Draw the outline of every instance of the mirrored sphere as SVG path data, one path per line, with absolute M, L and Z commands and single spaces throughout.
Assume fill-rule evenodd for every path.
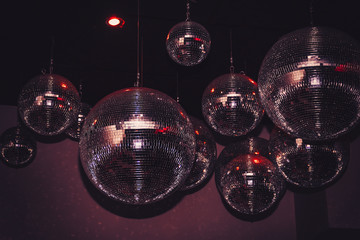
M 235 211 L 243 215 L 255 215 L 266 212 L 274 207 L 280 200 L 285 190 L 284 180 L 274 164 L 267 158 L 260 154 L 263 150 L 267 152 L 261 144 L 264 140 L 259 141 L 255 146 L 259 146 L 261 151 L 248 148 L 250 153 L 246 153 L 246 148 L 254 144 L 248 144 L 259 139 L 253 139 L 250 141 L 246 141 L 232 144 L 224 148 L 218 159 L 215 170 L 215 179 L 216 185 L 221 196 L 225 203 Z
M 81 162 L 85 172 L 94 185 L 107 196 L 121 202 L 136 205 L 152 203 L 165 198 L 182 186 L 190 172 L 195 158 L 195 135 L 190 119 L 180 105 L 170 97 L 156 90 L 145 88 L 130 88 L 117 91 L 105 97 L 94 106 L 86 118 L 81 132 L 79 145 Z
M 79 112 L 78 112 L 76 121 L 68 128 L 65 131 L 66 134 L 71 138 L 75 140 L 79 140 L 81 131 L 85 118 L 90 111 L 91 110 L 91 106 L 89 104 L 82 102 L 81 105 Z
M 269 146 L 271 154 L 271 158 L 277 165 L 281 173 L 289 184 L 302 188 L 319 188 L 334 182 L 344 172 L 349 160 L 349 151 L 350 147 L 349 143 L 340 140 L 323 142 L 309 142 L 300 138 L 296 138 L 289 135 L 277 128 L 272 131 Z
M 36 153 L 37 145 L 35 140 L 26 128 L 18 126 L 19 127 L 13 127 L 6 130 L 1 136 L 1 157 L 6 164 L 10 166 L 17 167 L 21 167 L 26 165 L 32 162 L 35 157 Z
M 284 131 L 291 135 L 308 140 L 322 140 L 333 139 L 349 131 L 359 122 L 360 112 L 360 47 L 357 41 L 337 30 L 323 27 L 309 27 L 292 32 L 284 36 L 274 44 L 265 57 L 261 66 L 258 79 L 261 101 L 268 115 L 275 124 Z
M 166 48 L 168 53 L 172 60 L 181 65 L 187 66 L 191 66 L 196 65 L 202 62 L 207 56 L 210 50 L 211 42 L 210 35 L 204 27 L 198 23 L 193 21 L 185 21 L 177 24 L 171 28 L 167 36 L 166 41 Z
M 228 73 L 220 76 L 212 81 L 205 90 L 202 97 L 202 112 L 205 120 L 213 130 L 223 135 L 230 136 L 240 136 L 245 135 L 254 129 L 260 122 L 264 114 L 264 110 L 259 100 L 257 83 L 247 76 L 243 74 Z
M 182 189 L 185 190 L 193 189 L 199 186 L 207 180 L 212 174 L 214 170 L 215 162 L 217 158 L 217 151 L 216 144 L 215 140 L 210 131 L 204 122 L 190 115 L 190 119 L 193 125 L 195 134 L 196 143 L 196 147 L 195 160 L 191 171 L 189 175 L 186 180 Z
M 71 82 L 62 76 L 54 74 L 47 74 L 43 75 L 39 75 L 28 81 L 21 91 L 18 100 L 18 110 L 21 118 L 27 127 L 40 135 L 47 136 L 51 136 L 60 134 L 63 132 L 75 122 L 80 106 L 80 98 L 77 90 Z

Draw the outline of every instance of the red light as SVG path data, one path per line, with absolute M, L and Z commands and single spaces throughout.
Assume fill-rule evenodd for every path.
M 255 159 L 252 161 L 256 164 L 259 164 L 260 162 L 260 160 L 259 159 Z
M 199 135 L 199 131 L 197 130 L 195 130 L 195 132 L 198 136 Z
M 156 129 L 155 131 L 156 135 L 158 133 L 166 133 L 169 129 L 169 127 L 166 127 L 162 129 Z
M 107 24 L 112 27 L 117 27 L 122 28 L 125 23 L 126 22 L 122 19 L 118 17 L 114 16 L 110 17 L 107 21 Z
M 259 152 L 257 151 L 253 153 L 256 155 L 259 155 Z
M 249 80 L 252 84 L 257 85 L 257 83 L 251 79 L 249 79 Z
M 347 69 L 346 65 L 340 64 L 342 65 L 336 66 L 335 71 L 342 72 L 346 72 L 347 70 Z
M 58 97 L 57 96 L 57 100 L 62 101 L 64 101 L 64 98 Z
M 211 91 L 212 94 L 215 90 L 215 88 L 212 88 Z
M 238 172 L 240 168 L 239 167 L 238 165 L 236 168 L 236 169 Z
M 200 42 L 202 42 L 202 39 L 195 37 L 194 40 Z
M 67 87 L 67 86 L 64 82 L 63 84 L 62 82 L 61 87 L 66 89 Z

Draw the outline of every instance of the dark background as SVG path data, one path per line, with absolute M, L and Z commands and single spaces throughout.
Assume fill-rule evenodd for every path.
M 0 104 L 16 105 L 18 94 L 23 85 L 34 76 L 39 75 L 42 69 L 48 69 L 52 39 L 55 39 L 54 51 L 55 73 L 66 77 L 78 88 L 81 81 L 83 85 L 83 101 L 93 105 L 102 98 L 116 90 L 133 86 L 137 71 L 137 33 L 138 5 L 136 0 L 97 1 L 48 1 L 7 1 L 1 4 L 0 24 L 2 84 L 0 91 Z M 201 96 L 206 86 L 216 77 L 229 72 L 230 42 L 230 31 L 232 31 L 233 52 L 235 72 L 243 71 L 255 81 L 263 58 L 272 45 L 284 34 L 310 25 L 310 1 L 270 1 L 258 0 L 248 1 L 226 0 L 190 0 L 190 13 L 191 20 L 198 22 L 209 31 L 212 41 L 211 49 L 207 59 L 202 63 L 194 67 L 183 67 L 173 62 L 166 53 L 165 38 L 172 26 L 186 19 L 186 0 L 166 0 L 149 1 L 143 0 L 140 4 L 140 34 L 141 56 L 142 74 L 144 86 L 162 91 L 176 99 L 177 79 L 180 102 L 189 114 L 201 118 Z M 329 26 L 343 31 L 360 41 L 360 20 L 358 16 L 356 1 L 335 1 L 313 0 L 313 17 L 315 26 Z M 118 15 L 126 21 L 122 29 L 108 27 L 105 23 L 106 18 L 112 15 Z

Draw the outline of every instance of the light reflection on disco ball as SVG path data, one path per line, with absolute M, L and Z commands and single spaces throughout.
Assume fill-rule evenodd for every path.
M 207 123 L 217 132 L 223 135 L 230 136 L 240 136 L 245 135 L 254 129 L 260 122 L 263 116 L 264 111 L 259 99 L 258 92 L 257 83 L 244 74 L 229 73 L 220 76 L 212 81 L 205 90 L 202 97 L 202 113 Z
M 81 103 L 81 107 L 77 115 L 77 119 L 70 127 L 66 129 L 65 133 L 71 138 L 75 140 L 79 140 L 81 131 L 85 118 L 90 111 L 91 110 L 91 106 L 89 104 L 85 103 Z
M 267 144 L 263 145 L 265 140 L 253 138 L 252 140 L 232 144 L 224 148 L 218 159 L 215 170 L 215 177 L 216 185 L 221 196 L 227 205 L 233 210 L 243 215 L 256 215 L 264 213 L 275 207 L 280 200 L 285 190 L 285 184 L 281 175 L 274 164 L 267 158 L 259 153 L 263 152 L 267 153 Z M 257 144 L 253 143 L 260 140 Z
M 26 83 L 26 84 L 21 91 L 18 100 L 18 106 L 19 114 L 25 125 L 40 135 L 47 136 L 57 135 L 62 133 L 76 121 L 76 116 L 80 107 L 80 98 L 77 90 L 71 82 L 62 76 L 54 74 L 46 74 L 35 77 Z
M 277 128 L 272 131 L 269 146 L 271 153 L 271 158 L 277 165 L 282 175 L 283 175 L 287 182 L 297 187 L 314 189 L 322 187 L 333 182 L 344 172 L 349 160 L 349 143 L 340 140 L 332 141 L 311 143 L 300 138 L 296 138 L 289 135 Z
M 158 91 L 146 88 L 130 88 L 117 91 L 107 96 L 95 105 L 85 119 L 80 138 L 80 154 L 82 166 L 92 183 L 102 192 L 109 197 L 122 202 L 136 205 L 152 203 L 165 198 L 182 186 L 190 172 L 195 158 L 195 134 L 189 118 L 178 103 L 166 95 Z
M 198 64 L 202 62 L 207 56 L 210 50 L 211 42 L 210 35 L 206 29 L 203 26 L 196 22 L 188 20 L 188 21 L 180 22 L 171 28 L 167 36 L 166 41 L 166 48 L 168 53 L 172 60 L 181 65 L 188 66 L 193 66 Z
M 37 145 L 35 140 L 26 128 L 18 126 L 19 127 L 13 127 L 6 130 L 1 136 L 1 157 L 9 166 L 16 167 L 22 167 L 32 162 L 35 157 L 36 153 Z
M 356 41 L 344 33 L 330 28 L 320 27 L 309 27 L 292 32 L 282 37 L 269 51 L 263 61 L 259 74 L 259 90 L 262 103 L 271 120 L 281 129 L 291 135 L 309 140 L 322 140 L 333 139 L 349 131 L 359 122 L 360 112 L 360 46 Z
M 193 189 L 205 182 L 212 174 L 213 172 L 217 155 L 216 143 L 210 131 L 204 122 L 194 117 L 189 117 L 193 125 L 195 133 L 196 144 L 196 148 L 195 159 L 192 169 L 184 184 L 182 190 L 186 190 Z

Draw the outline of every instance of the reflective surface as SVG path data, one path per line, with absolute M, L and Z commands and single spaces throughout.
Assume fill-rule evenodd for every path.
M 147 204 L 163 199 L 182 186 L 190 172 L 195 158 L 195 139 L 193 127 L 187 115 L 178 103 L 166 95 L 158 91 L 146 88 L 130 88 L 117 91 L 105 97 L 94 106 L 86 118 L 82 130 L 80 138 L 80 152 L 81 162 L 86 173 L 93 184 L 102 192 L 109 197 L 122 202 L 132 204 Z
M 208 179 L 212 174 L 214 169 L 215 163 L 217 156 L 216 142 L 210 131 L 204 122 L 194 117 L 189 117 L 192 123 L 194 128 L 196 143 L 196 148 L 195 161 L 193 165 L 192 169 L 183 186 L 183 190 L 187 190 L 192 189 L 200 185 Z
M 279 201 L 285 190 L 284 180 L 273 163 L 267 158 L 261 155 L 262 150 L 258 151 L 248 146 L 255 145 L 250 143 L 260 139 L 252 139 L 251 141 L 247 141 L 232 144 L 224 148 L 218 159 L 215 170 L 215 179 L 218 190 L 223 199 L 227 205 L 237 212 L 244 215 L 254 215 L 263 213 L 275 206 Z M 257 145 L 262 149 L 265 140 L 261 139 Z M 267 144 L 264 146 L 267 148 Z M 248 152 L 254 152 L 249 154 Z
M 340 141 L 322 142 L 311 143 L 301 139 L 302 138 L 295 138 L 288 135 L 279 129 L 275 128 L 272 132 L 269 146 L 271 153 L 271 158 L 277 165 L 282 175 L 283 175 L 287 182 L 298 187 L 307 188 L 318 188 L 331 183 L 336 179 L 344 172 L 349 160 L 349 143 Z
M 89 104 L 85 103 L 81 103 L 81 107 L 77 115 L 77 119 L 70 127 L 66 129 L 65 133 L 71 138 L 75 140 L 79 140 L 81 131 L 85 118 L 90 111 L 91 110 L 91 106 Z
M 333 29 L 321 27 L 313 27 L 298 30 L 283 36 L 269 51 L 263 61 L 259 74 L 259 90 L 262 103 L 267 113 L 273 122 L 284 131 L 294 136 L 309 140 L 323 140 L 335 138 L 347 132 L 359 121 L 360 111 L 360 92 L 360 48 L 357 42 L 345 34 Z
M 57 135 L 63 132 L 76 121 L 76 117 L 80 107 L 80 98 L 77 90 L 71 82 L 62 76 L 54 74 L 38 75 L 30 80 L 21 90 L 18 100 L 18 106 L 19 114 L 24 123 L 32 130 L 41 135 L 48 136 Z
M 19 127 L 13 127 L 6 130 L 1 136 L 1 157 L 5 163 L 10 166 L 19 167 L 24 166 L 28 164 L 35 158 L 37 146 L 35 139 L 31 136 L 29 132 L 26 128 L 17 126 Z
M 263 116 L 264 112 L 259 99 L 257 85 L 252 79 L 243 74 L 230 73 L 222 75 L 211 82 L 204 91 L 202 98 L 202 112 L 205 120 L 215 131 L 223 135 L 230 136 L 240 136 L 245 135 L 256 127 L 260 122 Z
M 207 56 L 210 50 L 211 42 L 210 35 L 204 27 L 198 23 L 193 21 L 185 21 L 177 24 L 171 28 L 167 36 L 166 41 L 166 48 L 168 53 L 172 60 L 181 65 L 187 66 L 191 66 L 196 65 L 202 62 Z

